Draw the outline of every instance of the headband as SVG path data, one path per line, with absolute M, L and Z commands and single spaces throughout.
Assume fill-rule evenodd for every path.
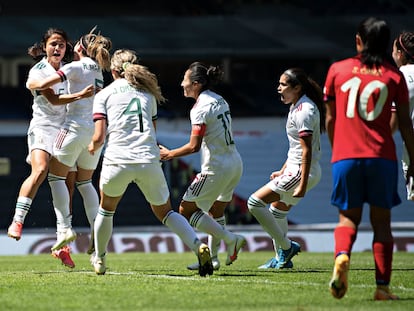
M 414 57 L 406 48 L 403 44 L 402 41 L 402 35 L 401 33 L 398 40 L 401 46 L 401 47 L 408 56 L 412 59 L 414 59 Z

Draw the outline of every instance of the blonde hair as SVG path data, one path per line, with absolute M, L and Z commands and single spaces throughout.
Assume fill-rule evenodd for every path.
M 138 64 L 138 60 L 139 60 L 135 52 L 135 51 L 127 49 L 118 49 L 113 53 L 111 61 L 111 70 L 117 71 L 116 72 L 120 75 L 118 76 L 124 77 L 124 73 L 126 68 L 130 65 L 133 64 Z
M 80 38 L 79 43 L 82 49 L 82 53 L 96 61 L 99 65 L 101 69 L 106 71 L 110 71 L 111 58 L 110 51 L 112 48 L 112 43 L 111 39 L 103 36 L 99 33 L 97 34 L 93 34 L 96 29 L 96 25 L 89 33 L 85 35 Z
M 165 102 L 166 100 L 162 94 L 160 86 L 158 85 L 158 81 L 156 75 L 149 71 L 147 67 L 137 64 L 129 64 L 124 70 L 124 76 L 127 81 L 134 87 L 139 90 L 147 92 L 151 94 L 155 97 L 158 102 Z

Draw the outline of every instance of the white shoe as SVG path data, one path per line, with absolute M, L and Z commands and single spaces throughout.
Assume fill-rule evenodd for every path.
M 218 258 L 216 257 L 212 257 L 212 261 L 213 269 L 214 270 L 216 271 L 220 269 L 220 262 Z M 199 266 L 199 264 L 198 262 L 187 266 L 187 269 L 190 270 L 198 270 Z
M 58 250 L 65 246 L 69 243 L 75 240 L 77 236 L 75 231 L 71 228 L 69 228 L 64 232 L 60 232 L 58 233 L 57 242 L 52 246 L 51 250 L 53 251 Z
M 235 240 L 227 245 L 227 251 L 228 255 L 226 261 L 226 265 L 231 265 L 237 258 L 238 254 L 242 247 L 244 247 L 246 244 L 246 240 L 243 236 L 239 235 L 235 235 Z
M 98 275 L 104 275 L 106 272 L 106 256 L 100 257 L 93 255 L 92 255 L 90 259 L 90 261 L 92 265 L 94 268 L 95 273 Z
M 216 271 L 220 269 L 220 262 L 217 257 L 212 257 L 212 260 L 213 270 L 217 270 Z

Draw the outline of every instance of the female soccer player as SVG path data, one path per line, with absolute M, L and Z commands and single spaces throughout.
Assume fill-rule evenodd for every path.
M 76 185 L 82 197 L 86 214 L 92 230 L 94 221 L 99 205 L 98 193 L 92 183 L 92 176 L 98 164 L 101 153 L 97 152 L 92 156 L 88 151 L 88 146 L 94 131 L 94 124 L 92 118 L 93 97 L 89 98 L 81 99 L 68 105 L 68 109 L 64 123 L 55 141 L 48 179 L 52 194 L 55 211 L 57 218 L 57 242 L 52 246 L 52 250 L 57 250 L 76 239 L 76 233 L 72 228 L 72 219 L 70 211 L 70 197 L 65 182 L 69 171 L 72 167 L 77 166 L 77 174 Z M 110 39 L 100 34 L 94 34 L 96 26 L 90 33 L 83 35 L 75 45 L 74 50 L 79 60 L 74 61 L 60 68 L 57 72 L 42 80 L 30 81 L 27 86 L 33 90 L 42 90 L 62 81 L 69 81 L 69 93 L 76 92 L 88 85 L 93 85 L 98 92 L 104 86 L 103 75 L 102 71 L 110 69 L 110 51 L 112 44 Z
M 185 72 L 181 85 L 183 89 L 185 97 L 196 99 L 190 113 L 192 128 L 190 139 L 187 144 L 171 150 L 161 145 L 161 160 L 168 160 L 201 151 L 201 170 L 194 179 L 183 196 L 179 209 L 180 213 L 185 216 L 193 227 L 210 235 L 216 240 L 212 242 L 214 265 L 217 270 L 220 265 L 217 255 L 220 240 L 224 240 L 227 247 L 227 254 L 226 265 L 230 265 L 235 261 L 240 250 L 246 243 L 245 237 L 233 233 L 225 229 L 224 212 L 226 207 L 232 199 L 233 193 L 242 175 L 243 166 L 241 157 L 237 150 L 233 137 L 231 115 L 229 106 L 224 98 L 210 89 L 223 76 L 219 67 L 213 66 L 208 67 L 200 62 L 193 62 Z
M 393 41 L 393 47 L 392 56 L 395 62 L 404 76 L 406 81 L 409 93 L 410 109 L 410 115 L 413 122 L 414 118 L 414 32 L 404 31 L 399 34 L 399 36 Z M 407 200 L 414 200 L 414 183 L 413 179 L 407 179 L 407 170 L 409 166 L 409 158 L 407 150 L 405 146 L 403 146 L 403 150 L 401 162 L 404 175 L 407 182 L 406 186 Z M 394 132 L 398 126 L 395 112 L 392 115 L 392 128 Z
M 407 86 L 403 75 L 394 65 L 387 61 L 388 57 L 387 51 L 390 39 L 390 29 L 386 21 L 369 16 L 359 24 L 355 38 L 357 55 L 334 63 L 330 67 L 326 78 L 324 90 L 327 110 L 326 119 L 326 126 L 332 149 L 332 166 L 333 188 L 331 203 L 339 209 L 339 221 L 334 232 L 335 245 L 334 249 L 335 263 L 329 289 L 334 297 L 340 299 L 345 295 L 348 287 L 348 274 L 352 247 L 356 239 L 364 203 L 368 203 L 370 207 L 370 220 L 373 230 L 373 255 L 375 263 L 375 275 L 376 289 L 374 295 L 374 300 L 395 300 L 399 297 L 392 294 L 389 288 L 391 278 L 393 250 L 393 237 L 391 227 L 391 209 L 401 202 L 397 191 L 398 175 L 398 166 L 395 146 L 390 125 L 392 103 L 394 102 L 399 128 L 409 156 L 409 165 L 407 169 L 407 178 L 414 176 L 414 135 L 412 123 L 409 114 L 409 102 Z
M 300 244 L 287 238 L 287 215 L 290 209 L 300 201 L 308 191 L 319 183 L 321 176 L 321 168 L 319 162 L 321 152 L 320 141 L 320 134 L 324 129 L 324 109 L 322 91 L 315 81 L 308 77 L 304 70 L 299 68 L 292 68 L 285 71 L 279 78 L 278 91 L 283 103 L 290 105 L 290 110 L 287 118 L 286 129 L 289 142 L 289 148 L 286 161 L 280 170 L 271 173 L 269 182 L 249 197 L 248 202 L 248 209 L 272 238 L 276 255 L 259 268 L 271 268 L 280 269 L 293 267 L 291 260 L 300 250 Z M 271 203 L 269 209 L 265 207 Z
M 95 132 L 89 147 L 91 154 L 99 150 L 106 140 L 106 146 L 103 156 L 103 162 L 100 179 L 101 203 L 95 222 L 95 255 L 90 259 L 96 273 L 101 275 L 106 273 L 106 254 L 113 227 L 113 218 L 118 204 L 131 181 L 135 183 L 141 190 L 157 218 L 164 224 L 181 237 L 184 243 L 197 254 L 199 262 L 199 272 L 200 276 L 212 275 L 213 271 L 209 248 L 197 238 L 196 233 L 185 218 L 171 208 L 169 189 L 160 164 L 160 153 L 156 137 L 157 103 L 165 100 L 158 85 L 156 76 L 146 68 L 136 63 L 137 58 L 134 52 L 129 50 L 116 50 L 111 61 L 111 70 L 114 81 L 99 93 L 94 99 L 94 110 Z
M 64 121 L 66 114 L 66 104 L 74 101 L 78 99 L 92 96 L 94 92 L 94 87 L 88 86 L 84 89 L 79 89 L 79 92 L 68 94 L 68 87 L 66 82 L 61 82 L 41 91 L 32 91 L 33 99 L 33 103 L 32 108 L 33 112 L 28 131 L 28 144 L 29 154 L 26 161 L 31 165 L 31 173 L 25 180 L 21 186 L 17 200 L 13 220 L 8 229 L 8 236 L 17 240 L 21 239 L 23 226 L 26 216 L 30 209 L 34 198 L 40 186 L 46 178 L 49 167 L 49 162 L 53 153 L 53 143 Z M 66 63 L 72 61 L 73 55 L 73 50 L 70 44 L 68 36 L 65 31 L 57 28 L 49 28 L 43 36 L 41 43 L 36 43 L 28 49 L 28 54 L 38 62 L 30 69 L 27 81 L 28 84 L 33 80 L 41 79 L 55 73 Z M 73 268 L 74 264 L 70 256 L 70 252 L 69 248 L 65 248 L 57 252 L 51 252 L 54 256 L 61 259 L 63 264 L 69 267 Z

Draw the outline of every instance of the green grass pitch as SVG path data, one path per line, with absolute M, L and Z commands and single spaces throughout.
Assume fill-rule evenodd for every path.
M 293 258 L 294 269 L 263 271 L 256 268 L 272 256 L 272 252 L 241 252 L 237 261 L 228 267 L 224 265 L 226 253 L 219 253 L 222 267 L 211 276 L 201 277 L 194 271 L 187 270 L 186 265 L 196 262 L 196 255 L 189 253 L 108 253 L 107 258 L 107 273 L 101 277 L 95 274 L 89 262 L 89 256 L 85 254 L 72 255 L 77 267 L 70 269 L 62 266 L 59 260 L 53 258 L 49 255 L 5 256 L 0 257 L 0 310 L 60 311 L 67 310 L 75 311 L 84 310 L 178 310 L 250 311 L 257 310 L 353 310 L 414 310 L 414 253 L 399 252 L 395 253 L 391 286 L 392 292 L 400 296 L 400 301 L 373 301 L 373 294 L 375 289 L 373 256 L 370 252 L 356 253 L 352 254 L 349 276 L 349 288 L 345 297 L 339 301 L 330 295 L 328 284 L 332 274 L 333 258 L 332 253 L 313 253 L 303 252 Z

